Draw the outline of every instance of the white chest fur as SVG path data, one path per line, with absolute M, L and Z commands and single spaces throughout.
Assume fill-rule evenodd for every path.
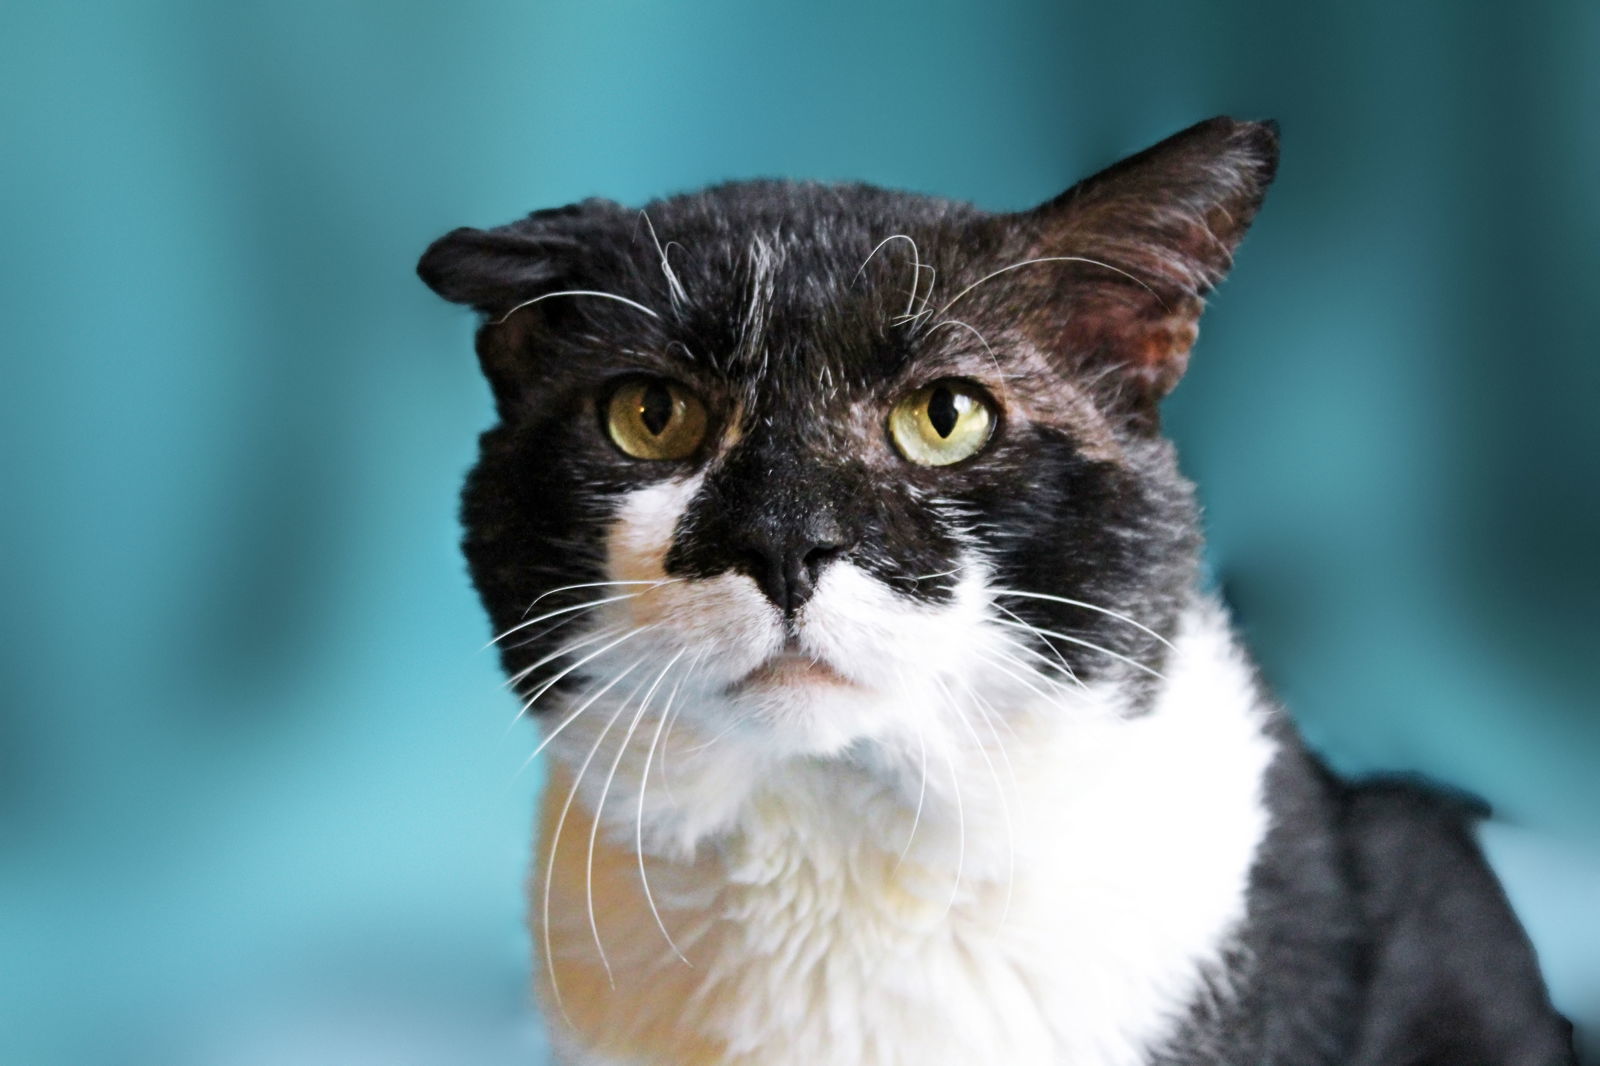
M 714 740 L 677 725 L 655 757 L 670 768 L 643 773 L 644 731 L 629 744 L 579 720 L 556 752 L 533 894 L 536 950 L 550 1022 L 564 1061 L 587 1066 L 657 1063 L 874 1066 L 991 1062 L 1027 1066 L 1136 1066 L 1173 1027 L 1243 915 L 1248 872 L 1268 822 L 1260 791 L 1273 746 L 1261 731 L 1266 713 L 1219 610 L 1199 607 L 1185 623 L 1153 711 L 1127 720 L 1093 700 L 1005 715 L 1006 730 L 971 731 L 967 742 L 903 761 L 864 752 L 769 761 L 735 734 Z M 597 827 L 598 783 L 577 789 L 552 860 L 549 849 L 577 765 L 590 750 L 620 764 Z M 704 835 L 685 825 L 684 810 L 716 809 Z

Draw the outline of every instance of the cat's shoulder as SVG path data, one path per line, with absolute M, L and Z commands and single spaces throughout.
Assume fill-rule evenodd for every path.
M 1356 1065 L 1404 1062 L 1417 1064 L 1551 1066 L 1574 1062 L 1570 1025 L 1550 1006 L 1532 946 L 1479 845 L 1475 827 L 1490 811 L 1481 801 L 1410 778 L 1389 777 L 1353 783 L 1344 791 L 1340 832 L 1368 942 L 1363 966 L 1368 976 L 1367 1003 Z

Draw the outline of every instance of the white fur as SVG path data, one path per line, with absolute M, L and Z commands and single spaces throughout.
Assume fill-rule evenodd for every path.
M 616 988 L 597 1009 L 607 1033 L 625 1032 L 670 997 L 671 1018 L 722 1050 L 715 1062 L 855 1066 L 940 1063 L 1136 1066 L 1175 1024 L 1243 916 L 1248 871 L 1267 824 L 1260 783 L 1274 748 L 1261 731 L 1266 711 L 1219 608 L 1199 603 L 1184 620 L 1153 711 L 1131 718 L 1114 690 L 1073 688 L 1021 651 L 991 604 L 979 558 L 963 565 L 951 604 L 919 606 L 844 561 L 825 569 L 800 624 L 800 647 L 855 684 L 808 684 L 728 695 L 727 688 L 784 647 L 783 621 L 750 580 L 737 574 L 666 584 L 608 606 L 602 625 L 655 625 L 583 669 L 596 685 L 636 661 L 635 675 L 563 727 L 548 749 L 570 775 L 590 761 L 574 792 L 588 819 L 599 809 L 600 847 L 645 864 L 661 922 L 693 966 L 682 963 L 650 913 L 609 886 L 614 912 L 584 914 L 585 885 L 561 884 L 549 927 L 558 961 L 605 945 Z M 613 579 L 657 580 L 678 518 L 700 487 L 693 478 L 637 491 L 620 511 L 609 546 Z M 603 1058 L 552 1009 L 549 1017 L 565 1062 L 590 1066 L 659 1062 L 648 1045 Z

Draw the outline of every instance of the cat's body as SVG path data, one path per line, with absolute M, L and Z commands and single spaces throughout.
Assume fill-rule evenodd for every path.
M 431 286 L 486 313 L 478 346 L 501 412 L 466 491 L 467 553 L 520 692 L 542 715 L 552 768 L 531 895 L 541 992 L 562 1061 L 578 1065 L 1007 1063 L 1022 1066 L 1548 1065 L 1571 1061 L 1523 935 L 1472 841 L 1467 812 L 1402 785 L 1350 789 L 1325 774 L 1260 687 L 1221 610 L 1197 589 L 1198 516 L 1154 412 L 1187 361 L 1203 296 L 1222 276 L 1273 172 L 1273 128 L 1213 119 L 1101 174 L 1037 211 L 1011 216 L 870 188 L 746 183 L 651 205 L 647 216 L 595 201 L 488 232 L 456 231 L 431 248 L 420 269 Z

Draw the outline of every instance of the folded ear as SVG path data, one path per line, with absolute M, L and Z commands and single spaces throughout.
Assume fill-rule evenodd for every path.
M 1274 122 L 1246 122 L 1220 117 L 1199 123 L 1091 177 L 1037 209 L 1012 217 L 1032 237 L 1028 252 L 1031 258 L 1063 257 L 1045 274 L 1055 286 L 1042 317 L 1043 341 L 1077 361 L 1105 364 L 1120 393 L 1153 417 L 1153 407 L 1181 378 L 1197 333 L 1204 298 L 1228 271 L 1236 248 L 1257 211 L 1278 164 L 1278 131 Z
M 452 231 L 432 243 L 418 262 L 417 272 L 422 281 L 445 300 L 471 306 L 486 314 L 498 314 L 516 302 L 558 281 L 563 274 L 558 255 L 569 239 L 517 233 L 514 226 L 487 231 L 463 227 Z
M 616 272 L 616 235 L 624 229 L 625 210 L 611 201 L 594 199 L 560 208 L 539 211 L 508 225 L 488 230 L 459 228 L 432 242 L 416 266 L 421 280 L 446 300 L 471 306 L 485 316 L 475 342 L 481 367 L 504 414 L 513 409 L 528 385 L 540 376 L 539 354 L 577 313 L 571 300 L 542 298 L 595 288 L 597 275 Z
M 432 243 L 419 260 L 416 271 L 423 282 L 446 300 L 471 306 L 489 316 L 503 314 L 517 304 L 567 283 L 582 269 L 583 231 L 593 228 L 596 222 L 620 214 L 620 207 L 609 201 L 594 199 L 565 207 L 535 212 L 516 222 L 489 230 L 457 228 Z

